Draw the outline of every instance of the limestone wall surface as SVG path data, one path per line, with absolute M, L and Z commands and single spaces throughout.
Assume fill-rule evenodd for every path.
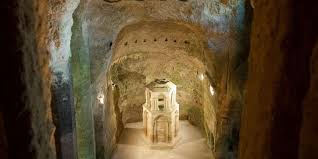
M 50 87 L 51 75 L 49 67 L 49 53 L 47 48 L 48 34 L 48 30 L 47 26 L 48 22 L 47 16 L 48 12 L 48 1 L 29 0 L 25 1 L 12 1 L 4 1 L 1 6 L 3 6 L 4 16 L 3 32 L 1 34 L 1 41 L 3 48 L 4 55 L 2 63 L 5 71 L 3 73 L 8 81 L 4 82 L 3 89 L 4 94 L 0 110 L 2 115 L 3 122 L 2 131 L 5 131 L 7 146 L 8 158 L 42 158 L 55 159 L 55 148 L 54 135 L 55 127 L 53 123 L 51 108 L 51 96 Z
M 317 104 L 316 96 L 317 92 L 316 85 L 316 70 L 313 68 L 316 64 L 316 56 L 315 43 L 317 43 L 317 14 L 314 10 L 318 3 L 309 3 L 302 1 L 261 1 L 254 1 L 254 11 L 249 62 L 249 71 L 247 83 L 246 101 L 246 105 L 243 109 L 242 123 L 241 128 L 239 158 L 244 159 L 266 158 L 275 159 L 287 158 L 291 159 L 304 158 L 315 158 L 316 141 L 317 131 L 314 130 L 317 125 L 315 120 Z

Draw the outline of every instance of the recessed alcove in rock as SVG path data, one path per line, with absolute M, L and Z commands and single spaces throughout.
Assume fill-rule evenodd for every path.
M 237 156 L 241 109 L 243 104 L 244 81 L 246 76 L 248 48 L 245 37 L 248 33 L 249 20 L 244 21 L 245 11 L 248 7 L 243 1 L 232 2 L 225 5 L 221 2 L 215 2 L 205 1 L 199 2 L 172 0 L 174 1 L 106 1 L 102 2 L 92 1 L 82 6 L 88 10 L 80 8 L 77 17 L 79 21 L 74 24 L 72 43 L 74 53 L 79 49 L 83 51 L 83 55 L 71 58 L 83 63 L 74 65 L 81 71 L 74 71 L 80 80 L 76 80 L 80 86 L 84 84 L 85 75 L 90 78 L 91 85 L 84 85 L 86 89 L 82 86 L 79 95 L 85 97 L 83 92 L 92 91 L 93 125 L 97 158 L 109 158 L 115 154 L 121 154 L 120 143 L 124 135 L 129 136 L 129 124 L 143 122 L 143 105 L 146 101 L 145 94 L 146 85 L 157 79 L 166 79 L 176 84 L 178 90 L 176 96 L 179 106 L 179 119 L 192 125 L 193 131 L 201 134 L 200 146 L 208 150 L 202 154 L 209 154 L 218 158 L 222 157 L 229 158 Z M 83 156 L 93 150 L 88 150 L 93 144 L 80 135 L 81 143 L 80 147 L 86 150 Z M 92 120 L 87 114 L 81 114 L 79 123 L 83 123 L 82 116 L 86 120 Z M 104 102 L 99 102 L 98 96 L 104 96 Z M 92 128 L 89 124 L 84 126 L 88 131 Z M 83 136 L 90 136 L 91 132 L 84 132 Z M 182 144 L 177 146 L 182 149 Z M 87 57 L 90 61 L 84 61 Z
M 204 136 L 203 101 L 206 74 L 204 56 L 204 42 L 199 31 L 186 25 L 172 22 L 146 21 L 126 26 L 119 34 L 114 44 L 112 61 L 109 72 L 110 82 L 118 94 L 116 98 L 117 103 L 113 106 L 118 108 L 121 119 L 116 121 L 121 122 L 124 127 L 122 133 L 119 137 L 117 147 L 113 158 L 124 158 L 128 155 L 136 150 L 135 157 L 148 158 L 150 154 L 154 157 L 162 157 L 167 158 L 182 154 L 181 148 L 192 144 L 196 145 L 199 149 L 193 150 L 196 155 L 201 154 L 211 156 L 212 152 L 207 144 Z M 143 121 L 143 105 L 146 101 L 145 89 L 148 84 L 157 79 L 165 79 L 170 81 L 177 85 L 176 97 L 177 101 L 180 105 L 178 108 L 178 115 L 183 121 L 180 127 L 181 140 L 176 141 L 176 145 L 166 148 L 152 150 L 150 145 L 145 140 L 145 135 L 141 129 L 145 129 L 137 123 Z M 138 140 L 138 143 L 129 143 L 130 140 Z M 191 140 L 192 135 L 197 136 L 196 139 Z M 139 126 L 132 129 L 132 125 Z M 173 150 L 178 154 L 172 154 Z M 115 93 L 113 91 L 108 93 Z
M 145 97 L 146 95 L 146 101 L 143 105 L 143 122 L 135 123 L 127 123 L 117 145 L 117 148 L 113 155 L 112 159 L 123 159 L 127 158 L 134 159 L 144 159 L 149 158 L 158 159 L 162 158 L 181 159 L 189 159 L 193 158 L 208 159 L 212 159 L 212 152 L 206 143 L 206 141 L 201 131 L 187 121 L 179 121 L 179 105 L 176 100 L 176 93 L 177 91 L 176 86 L 172 82 L 165 79 L 158 79 L 146 86 Z

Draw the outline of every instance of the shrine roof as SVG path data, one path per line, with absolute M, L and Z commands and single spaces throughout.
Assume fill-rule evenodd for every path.
M 165 79 L 156 79 L 156 80 L 148 84 L 149 85 L 145 86 L 153 92 L 168 92 L 173 89 L 176 89 L 176 85 L 170 81 Z

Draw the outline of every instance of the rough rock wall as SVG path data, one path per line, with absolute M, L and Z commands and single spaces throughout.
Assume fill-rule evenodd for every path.
M 119 138 L 124 127 L 123 125 L 122 118 L 118 105 L 119 97 L 119 92 L 117 88 L 108 82 L 110 77 L 106 75 L 106 69 L 105 72 L 100 74 L 100 75 L 91 86 L 92 88 L 92 105 L 94 116 L 94 122 L 96 154 L 97 159 L 105 159 L 111 158 L 112 154 L 116 147 L 116 144 L 119 140 Z
M 215 153 L 217 149 L 216 146 L 217 141 L 219 136 L 217 131 L 218 129 L 218 119 L 217 121 L 218 116 L 217 115 L 219 102 L 218 100 L 219 96 L 219 92 L 218 88 L 211 78 L 208 75 L 202 83 L 203 103 L 203 117 L 202 115 L 203 120 L 202 124 L 203 124 L 205 134 L 207 139 L 207 143 L 210 148 Z M 210 86 L 214 89 L 214 94 L 211 93 Z M 222 136 L 221 133 L 220 136 Z
M 25 101 L 22 97 L 24 96 L 25 88 L 25 83 L 23 79 L 24 74 L 23 73 L 24 68 L 23 57 L 23 53 L 30 53 L 30 51 L 22 50 L 23 46 L 22 42 L 24 43 L 22 36 L 22 32 L 26 29 L 25 26 L 20 27 L 21 22 L 21 18 L 27 11 L 22 10 L 20 7 L 20 3 L 16 1 L 12 1 L 8 0 L 2 2 L 4 14 L 3 19 L 6 23 L 2 25 L 4 31 L 0 36 L 2 45 L 1 46 L 2 50 L 6 52 L 3 56 L 1 64 L 1 72 L 7 76 L 3 79 L 7 80 L 3 86 L 4 90 L 4 95 L 3 99 L 7 100 L 1 100 L 1 105 L 0 110 L 2 115 L 2 120 L 4 124 L 2 130 L 6 135 L 7 145 L 7 149 L 1 151 L 7 150 L 6 153 L 1 155 L 1 158 L 9 157 L 16 158 L 23 157 L 31 159 L 34 154 L 25 149 L 27 148 L 31 148 L 32 135 L 25 133 L 20 135 L 20 132 L 28 132 L 32 131 L 30 117 L 30 110 L 26 106 Z M 30 17 L 29 11 L 26 17 Z M 12 92 L 12 89 L 17 90 Z M 34 35 L 29 35 L 34 37 Z M 25 126 L 20 126 L 23 124 Z M 34 22 L 34 19 L 31 20 Z
M 241 109 L 245 106 L 244 102 L 245 98 L 244 94 L 245 90 L 245 84 L 247 77 L 248 71 L 249 41 L 251 21 L 251 9 L 249 4 L 244 4 L 243 9 L 243 13 L 244 17 L 241 21 L 240 28 L 233 27 L 234 33 L 232 34 L 236 37 L 233 43 L 229 42 L 227 46 L 228 47 L 228 51 L 227 55 L 223 57 L 225 62 L 223 72 L 220 79 L 216 81 L 211 73 L 212 79 L 210 83 L 215 86 L 219 94 L 217 95 L 216 118 L 217 127 L 215 139 L 215 158 L 237 158 L 238 156 L 239 134 L 241 122 Z
M 250 159 L 261 158 L 280 159 L 284 158 L 295 159 L 299 156 L 299 149 L 301 158 L 315 158 L 318 154 L 313 154 L 308 152 L 310 148 L 317 148 L 317 144 L 316 140 L 317 132 L 314 128 L 318 124 L 313 116 L 317 116 L 316 83 L 315 79 L 316 77 L 314 66 L 316 61 L 315 56 L 312 52 L 317 39 L 317 13 L 314 8 L 317 7 L 317 2 L 311 1 L 288 1 L 260 0 L 254 2 L 254 12 L 251 41 L 251 48 L 249 60 L 249 71 L 247 84 L 246 105 L 243 109 L 239 155 L 240 159 Z M 318 151 L 310 151 L 315 153 Z
M 303 102 L 303 115 L 302 126 L 300 136 L 299 155 L 299 159 L 312 159 L 317 158 L 318 152 L 318 115 L 318 111 L 317 107 L 318 103 L 318 71 L 317 73 L 318 65 L 318 43 L 317 34 L 316 36 L 316 42 L 315 46 L 312 51 L 312 55 L 310 61 L 310 84 L 309 89 Z M 316 16 L 317 20 L 318 16 Z
M 21 6 L 25 12 L 25 15 L 21 15 L 22 24 L 19 26 L 25 27 L 22 33 L 24 43 L 23 48 L 24 52 L 24 79 L 26 83 L 26 89 L 25 94 L 28 99 L 26 103 L 28 108 L 31 110 L 31 117 L 33 133 L 32 143 L 33 143 L 35 154 L 35 158 L 56 158 L 54 135 L 55 128 L 53 124 L 51 105 L 51 96 L 50 87 L 51 75 L 49 67 L 49 62 L 50 56 L 47 48 L 48 36 L 48 27 L 47 29 L 48 20 L 46 16 L 48 13 L 48 3 L 45 1 L 25 1 Z
M 313 2 L 309 1 L 312 3 L 307 2 L 304 8 L 300 8 L 307 14 L 303 15 L 307 18 L 304 18 L 304 28 L 306 35 L 306 41 L 304 42 L 306 51 L 313 51 L 310 60 L 310 82 L 309 89 L 303 102 L 303 115 L 299 149 L 299 159 L 315 159 L 318 155 L 318 134 L 317 128 L 318 124 L 317 120 L 318 114 L 317 106 L 318 104 L 318 78 L 317 80 L 318 75 L 317 71 L 318 65 L 318 34 L 316 29 L 318 26 L 317 21 L 318 17 L 318 13 L 315 11 L 318 6 L 318 1 Z M 313 48 L 313 44 L 316 43 Z
M 105 143 L 107 143 L 107 145 L 105 145 L 104 154 L 104 158 L 111 158 L 113 152 L 117 146 L 117 142 L 118 144 L 119 138 L 124 128 L 123 122 L 122 119 L 122 113 L 120 112 L 118 104 L 119 104 L 120 93 L 118 88 L 119 87 L 110 83 L 107 86 L 107 100 L 106 102 L 107 104 L 105 108 L 105 114 L 106 118 L 104 123 L 105 133 L 104 140 L 105 138 Z M 110 80 L 110 78 L 107 79 Z
M 4 28 L 5 32 L 1 37 L 2 44 L 6 53 L 4 58 L 6 65 L 2 66 L 6 70 L 4 73 L 9 81 L 5 83 L 10 89 L 4 91 L 6 95 L 3 101 L 8 103 L 1 105 L 1 110 L 3 112 L 4 125 L 6 132 L 8 147 L 8 154 L 9 158 L 34 158 L 39 159 L 46 158 L 51 159 L 55 158 L 54 130 L 50 102 L 51 101 L 50 86 L 49 55 L 47 48 L 48 33 L 47 25 L 48 21 L 46 16 L 48 11 L 46 1 L 29 0 L 23 1 L 16 1 L 4 1 L 2 5 L 5 11 Z
M 49 10 L 48 17 L 49 21 L 47 25 L 48 25 L 48 31 L 49 37 L 48 46 L 51 56 L 50 65 L 51 69 L 54 74 L 58 74 L 58 73 L 62 75 L 62 80 L 66 82 L 70 80 L 69 62 L 71 55 L 71 50 L 70 46 L 72 33 L 71 29 L 73 25 L 73 14 L 75 10 L 78 6 L 81 0 L 49 0 Z
M 106 107 L 107 109 L 105 102 L 106 103 L 105 95 L 107 95 L 106 86 L 106 77 L 105 73 L 102 73 L 98 79 L 92 84 L 92 105 L 94 120 L 95 139 L 96 153 L 96 158 L 99 159 L 105 158 L 104 155 L 105 151 L 105 147 L 108 147 L 108 145 L 113 145 L 113 144 L 105 142 L 107 128 L 105 127 L 105 123 L 109 122 L 108 121 L 104 121 L 112 114 L 107 114 L 105 111 Z
M 70 43 L 72 34 L 71 29 L 73 22 L 73 18 L 72 16 L 75 9 L 79 4 L 80 0 L 73 0 L 59 1 L 53 0 L 55 1 L 48 1 L 48 23 L 46 24 L 48 28 L 48 37 L 49 39 L 47 45 L 51 57 L 50 62 L 50 67 L 52 74 L 52 103 L 52 107 L 54 123 L 56 126 L 56 130 L 55 137 L 56 143 L 57 157 L 61 159 L 73 159 L 77 157 L 76 146 L 75 112 L 72 85 L 71 67 L 70 60 L 71 54 Z

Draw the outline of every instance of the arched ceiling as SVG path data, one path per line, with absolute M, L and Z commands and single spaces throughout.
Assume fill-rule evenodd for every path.
M 113 61 L 120 57 L 136 53 L 145 52 L 155 53 L 157 52 L 168 53 L 172 55 L 184 54 L 203 61 L 204 57 L 204 40 L 201 35 L 198 31 L 191 28 L 184 24 L 171 22 L 161 21 L 145 21 L 130 25 L 129 25 L 122 29 L 117 38 L 115 42 L 115 46 L 113 49 Z
M 182 88 L 189 87 L 183 91 L 188 94 L 191 92 L 200 92 L 198 84 L 194 88 L 185 82 L 198 83 L 198 74 L 202 73 L 206 73 L 210 81 L 218 81 L 213 83 L 221 83 L 220 80 L 224 80 L 224 72 L 228 71 L 224 66 L 229 64 L 229 59 L 236 54 L 240 43 L 237 34 L 242 32 L 241 27 L 244 25 L 242 17 L 244 17 L 244 0 L 190 0 L 186 1 L 172 0 L 167 1 L 155 0 L 146 0 L 142 1 L 132 0 L 111 1 L 95 0 L 88 0 L 81 4 L 83 5 L 81 27 L 83 36 L 87 41 L 90 59 L 90 75 L 92 83 L 105 83 L 98 79 L 103 79 L 105 72 L 110 71 L 115 82 L 116 78 L 128 76 L 136 81 L 129 81 L 123 82 L 123 78 L 116 82 L 123 84 L 121 90 L 125 90 L 127 87 L 136 86 L 135 90 L 139 88 L 143 88 L 146 83 L 159 76 L 173 79 L 172 75 L 181 78 L 183 74 L 189 75 L 182 80 L 186 83 L 175 83 Z M 171 69 L 174 64 L 169 63 L 169 61 L 180 61 L 181 68 L 187 68 L 187 70 L 175 70 Z M 160 74 L 159 68 L 163 68 L 171 71 L 167 74 Z M 184 100 L 189 99 L 195 102 L 201 100 L 193 99 L 198 97 L 196 97 L 184 98 Z M 141 83 L 138 87 L 133 83 Z M 125 93 L 121 92 L 123 96 L 125 99 Z M 162 63 L 168 63 L 164 66 Z M 196 104 L 191 103 L 192 106 Z
M 188 114 L 188 110 L 192 107 L 202 107 L 202 96 L 201 92 L 202 86 L 202 82 L 198 76 L 205 73 L 205 67 L 203 62 L 204 58 L 204 42 L 196 31 L 183 24 L 170 22 L 147 21 L 130 25 L 124 28 L 118 35 L 113 47 L 113 57 L 110 69 L 110 75 L 113 83 L 117 84 L 120 94 L 118 106 L 123 114 L 123 122 L 141 121 L 142 117 L 142 105 L 145 101 L 144 93 L 146 85 L 156 79 L 163 78 L 170 80 L 177 85 L 177 99 L 180 104 L 180 108 L 181 118 L 186 118 Z
M 145 0 L 141 1 L 137 0 L 123 0 L 119 1 L 115 0 L 110 0 L 106 1 L 102 0 L 87 0 L 85 4 L 85 8 L 83 12 L 84 18 L 84 26 L 87 30 L 87 34 L 89 41 L 92 74 L 91 76 L 93 81 L 96 79 L 99 74 L 109 66 L 113 52 L 112 47 L 119 35 L 118 34 L 127 26 L 142 22 L 151 21 L 170 21 L 170 22 L 186 24 L 185 26 L 192 28 L 196 28 L 202 32 L 205 39 L 205 47 L 208 47 L 207 51 L 221 55 L 228 52 L 227 47 L 236 40 L 233 33 L 240 29 L 244 15 L 244 0 L 189 0 L 185 1 L 175 0 L 168 0 L 164 1 L 160 0 Z M 213 60 L 212 56 L 204 57 L 209 61 Z M 165 36 L 162 32 L 157 35 Z M 212 68 L 214 66 L 208 66 Z
M 186 107 L 180 108 L 186 117 L 187 107 L 199 106 L 202 102 L 200 81 L 197 75 L 208 72 L 208 76 L 220 80 L 224 71 L 226 62 L 226 53 L 231 51 L 234 42 L 233 29 L 239 21 L 241 16 L 239 7 L 245 0 L 229 0 L 225 1 L 213 0 L 197 0 L 181 1 L 177 0 L 161 1 L 160 0 L 128 1 L 124 0 L 116 2 L 110 2 L 98 0 L 91 0 L 86 4 L 85 17 L 85 25 L 89 39 L 89 46 L 91 62 L 91 77 L 93 81 L 105 70 L 110 70 L 113 82 L 119 85 L 121 96 L 119 103 L 123 112 L 128 111 L 131 116 L 138 118 L 124 119 L 123 122 L 141 120 L 141 106 L 144 99 L 144 86 L 149 82 L 155 78 L 163 77 L 174 81 L 180 89 L 178 96 L 181 104 Z M 172 67 L 179 61 L 179 68 Z M 130 115 L 123 115 L 124 118 Z M 134 98 L 129 96 L 134 94 Z M 217 74 L 215 70 L 219 71 Z

